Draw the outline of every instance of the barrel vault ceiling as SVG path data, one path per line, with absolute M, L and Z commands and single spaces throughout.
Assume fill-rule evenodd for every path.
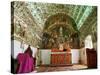
M 79 30 L 81 32 L 83 28 L 85 32 L 88 27 L 89 29 L 89 26 L 95 27 L 97 25 L 97 20 L 96 15 L 97 17 L 96 7 L 94 6 L 73 5 L 63 4 L 59 4 L 47 3 L 43 3 L 27 2 L 23 2 L 17 1 L 12 3 L 12 8 L 14 8 L 14 14 L 12 13 L 14 17 L 14 24 L 15 26 L 20 24 L 22 26 L 26 28 L 27 34 L 30 39 L 34 39 L 34 38 L 38 40 L 41 40 L 43 28 L 45 27 L 45 23 L 49 17 L 58 13 L 62 13 L 66 14 L 72 18 L 76 24 L 77 30 Z M 94 31 L 96 31 L 96 30 L 94 27 Z M 84 33 L 84 32 L 82 33 L 83 35 Z M 18 29 L 18 26 L 17 27 Z

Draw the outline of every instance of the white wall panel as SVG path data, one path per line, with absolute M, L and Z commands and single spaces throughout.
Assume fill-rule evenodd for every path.
M 46 65 L 50 64 L 50 59 L 51 57 L 50 53 L 51 55 L 51 50 L 49 50 L 43 49 L 45 50 L 41 50 L 41 56 L 42 64 L 46 64 Z
M 78 64 L 79 62 L 79 50 L 77 49 L 71 49 L 72 57 L 72 64 Z

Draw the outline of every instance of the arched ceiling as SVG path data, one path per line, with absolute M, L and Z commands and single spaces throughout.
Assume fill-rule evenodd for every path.
M 41 22 L 37 22 L 40 24 L 43 23 L 42 25 L 44 25 L 44 21 L 45 22 L 48 17 L 57 13 L 64 13 L 68 15 L 73 18 L 77 25 L 78 29 L 81 27 L 84 22 L 91 12 L 93 8 L 92 6 L 87 6 L 73 5 L 59 4 L 52 4 L 44 3 L 46 4 L 42 3 L 36 3 L 26 2 L 27 4 L 27 6 L 35 18 Z
M 91 12 L 93 8 L 92 6 L 86 6 L 76 5 L 60 4 L 42 3 L 27 2 L 15 2 L 14 9 L 15 7 L 15 15 L 16 15 L 22 18 L 24 18 L 26 19 L 24 19 L 26 23 L 27 22 L 31 23 L 30 20 L 32 19 L 29 19 L 33 17 L 35 22 L 36 22 L 36 24 L 40 26 L 42 29 L 45 22 L 48 17 L 57 13 L 64 13 L 68 15 L 73 18 L 77 25 L 78 29 L 80 29 L 80 28 L 83 24 L 84 22 Z M 28 17 L 29 18 L 25 17 L 27 18 L 24 17 L 22 17 L 26 15 L 27 16 L 27 15 L 31 17 Z
M 94 8 L 95 9 L 97 8 L 94 6 L 73 5 L 63 4 L 46 3 L 40 3 L 30 2 L 16 1 L 12 3 L 12 8 L 14 9 L 12 13 L 13 14 L 14 12 L 14 25 L 21 25 L 21 26 L 26 28 L 27 34 L 27 36 L 36 38 L 38 39 L 36 40 L 41 39 L 42 35 L 42 32 L 46 24 L 47 20 L 48 19 L 53 15 L 60 13 L 66 14 L 67 15 L 74 21 L 76 26 L 75 26 L 77 30 L 81 31 L 86 25 L 85 25 L 86 23 L 88 27 L 88 24 L 90 27 L 89 21 L 93 21 L 91 23 L 94 23 L 92 24 L 96 25 L 96 20 L 93 20 L 94 19 L 92 18 L 96 15 L 93 16 L 94 13 L 95 15 L 96 11 L 93 12 Z M 90 16 L 92 19 L 92 20 L 88 20 L 88 22 L 87 19 L 89 19 Z

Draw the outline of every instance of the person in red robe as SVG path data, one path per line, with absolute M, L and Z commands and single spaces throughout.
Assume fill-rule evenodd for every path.
M 15 72 L 20 73 L 28 73 L 33 71 L 34 69 L 34 60 L 32 56 L 32 51 L 30 47 L 30 44 L 24 53 L 19 53 L 17 57 L 18 64 L 17 69 L 17 71 Z

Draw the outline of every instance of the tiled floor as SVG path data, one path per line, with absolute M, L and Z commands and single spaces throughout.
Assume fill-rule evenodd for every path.
M 87 69 L 87 66 L 83 65 L 74 65 L 70 66 L 66 66 L 60 67 L 62 66 L 58 67 L 60 66 L 53 67 L 47 66 L 42 66 L 37 69 L 37 72 L 49 72 L 58 71 L 62 71 L 75 70 Z

